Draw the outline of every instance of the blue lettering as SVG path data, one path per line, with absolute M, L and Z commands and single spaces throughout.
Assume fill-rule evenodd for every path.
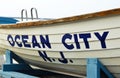
M 80 49 L 80 43 L 79 45 L 77 34 L 74 34 L 74 41 L 76 44 L 77 49 Z
M 43 51 L 43 53 L 40 51 L 38 51 L 38 52 L 40 56 L 41 57 L 42 57 L 44 61 L 47 61 L 52 62 L 52 61 L 47 55 L 45 51 Z
M 31 48 L 30 47 L 32 46 L 28 43 L 27 39 L 28 41 L 28 35 L 22 35 L 22 41 L 25 47 Z
M 34 34 L 32 37 L 32 44 L 33 46 L 31 47 L 35 48 L 36 47 L 41 48 L 39 43 L 38 43 L 36 38 Z
M 18 35 L 15 36 L 15 41 L 19 47 L 22 47 L 22 43 L 16 40 L 20 40 L 20 36 Z
M 64 52 L 60 52 L 61 57 L 62 58 L 58 59 L 61 63 L 68 63 L 68 61 L 65 57 L 63 53 Z
M 66 39 L 72 40 L 70 39 L 72 39 L 72 35 L 70 34 L 65 34 L 62 38 L 62 42 L 67 49 L 73 49 L 74 48 L 73 44 L 68 45 L 65 41 L 66 41 Z
M 105 41 L 107 36 L 109 32 L 107 31 L 108 32 L 104 32 L 102 36 L 97 32 L 94 33 L 99 40 L 100 40 L 102 48 L 106 48 L 106 44 Z
M 16 35 L 12 37 L 12 35 L 8 35 L 7 38 L 7 40 L 11 46 L 13 46 L 17 45 L 19 47 L 24 47 L 22 46 L 29 48 L 33 47 L 34 48 L 38 47 L 39 48 L 44 48 L 48 47 L 46 48 L 51 48 L 51 45 L 49 40 L 49 36 L 47 35 L 44 36 L 42 35 L 39 36 L 40 40 L 39 38 L 40 41 L 38 43 L 36 36 L 34 35 L 32 35 L 32 39 L 29 39 L 29 36 L 27 35 Z M 72 34 L 74 35 L 68 33 L 66 34 L 64 34 L 62 38 L 62 43 L 65 47 L 65 48 L 70 50 L 75 49 L 73 48 L 79 49 L 81 48 L 80 44 L 79 39 L 82 39 L 84 43 L 86 49 L 89 49 L 90 47 L 88 40 L 90 37 L 91 39 L 91 33 L 76 34 Z M 106 43 L 105 41 L 108 35 L 109 31 L 105 31 L 107 32 L 103 32 L 103 34 L 98 33 L 100 32 L 95 32 L 94 34 L 99 41 L 100 41 L 101 45 L 102 48 L 106 48 Z M 60 52 L 62 58 L 64 58 L 64 57 L 63 53 Z M 28 41 L 28 40 L 32 40 L 29 42 Z M 71 42 L 73 43 L 70 43 Z
M 90 48 L 89 43 L 87 39 L 90 38 L 91 38 L 91 34 L 89 33 L 85 33 L 87 34 L 79 34 L 79 37 L 82 38 L 83 38 L 85 45 L 86 48 Z
M 48 35 L 45 35 L 45 39 L 41 34 L 40 37 L 40 38 L 43 48 L 45 48 L 45 44 L 48 48 L 51 48 L 51 44 L 50 44 Z
M 12 36 L 10 35 L 8 35 L 7 39 L 11 46 L 15 46 L 15 43 Z

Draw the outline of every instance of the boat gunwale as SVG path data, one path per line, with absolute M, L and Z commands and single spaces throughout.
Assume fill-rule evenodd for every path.
M 7 29 L 12 28 L 16 28 L 31 27 L 36 27 L 44 25 L 56 24 L 60 23 L 71 22 L 82 20 L 93 18 L 102 17 L 108 16 L 119 15 L 120 13 L 120 8 L 116 8 L 118 9 L 114 9 L 103 11 L 92 13 L 81 15 L 68 17 L 56 19 L 43 21 L 37 21 L 25 22 L 13 24 L 0 25 L 0 29 L 2 29 L 6 28 Z

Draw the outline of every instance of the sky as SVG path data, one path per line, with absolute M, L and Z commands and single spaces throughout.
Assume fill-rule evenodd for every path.
M 39 18 L 59 18 L 72 16 L 84 14 L 95 12 L 96 12 L 104 10 L 112 9 L 116 8 L 120 8 L 120 0 L 1 0 L 0 3 L 0 16 L 17 17 L 21 17 L 21 10 L 23 9 L 27 9 L 28 15 L 30 18 L 30 9 L 34 7 L 35 8 L 37 9 Z

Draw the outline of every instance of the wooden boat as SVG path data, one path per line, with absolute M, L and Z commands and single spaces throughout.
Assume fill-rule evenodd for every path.
M 93 13 L 77 16 L 63 18 L 44 21 L 21 22 L 14 24 L 0 25 L 0 50 L 4 52 L 4 50 L 8 49 L 12 51 L 25 60 L 28 64 L 36 66 L 51 71 L 77 76 L 86 75 L 86 58 L 99 58 L 99 59 L 108 69 L 114 76 L 119 78 L 120 76 L 120 61 L 119 63 L 120 57 L 120 8 L 116 8 L 118 9 L 114 9 L 100 12 Z

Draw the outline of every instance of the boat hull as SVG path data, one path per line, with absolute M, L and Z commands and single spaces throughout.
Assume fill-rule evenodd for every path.
M 120 34 L 119 36 L 120 30 L 120 15 L 116 15 L 112 16 L 102 17 L 76 21 L 64 23 L 45 25 L 47 26 L 41 25 L 43 26 L 30 27 L 20 28 L 0 29 L 0 46 L 3 51 L 7 49 L 8 49 L 12 51 L 23 59 L 28 63 L 31 65 L 33 65 L 41 68 L 46 69 L 49 71 L 57 72 L 81 77 L 82 76 L 86 76 L 86 72 L 87 58 L 98 58 L 108 69 L 114 76 L 119 78 L 120 72 L 120 62 L 119 64 L 120 56 Z

